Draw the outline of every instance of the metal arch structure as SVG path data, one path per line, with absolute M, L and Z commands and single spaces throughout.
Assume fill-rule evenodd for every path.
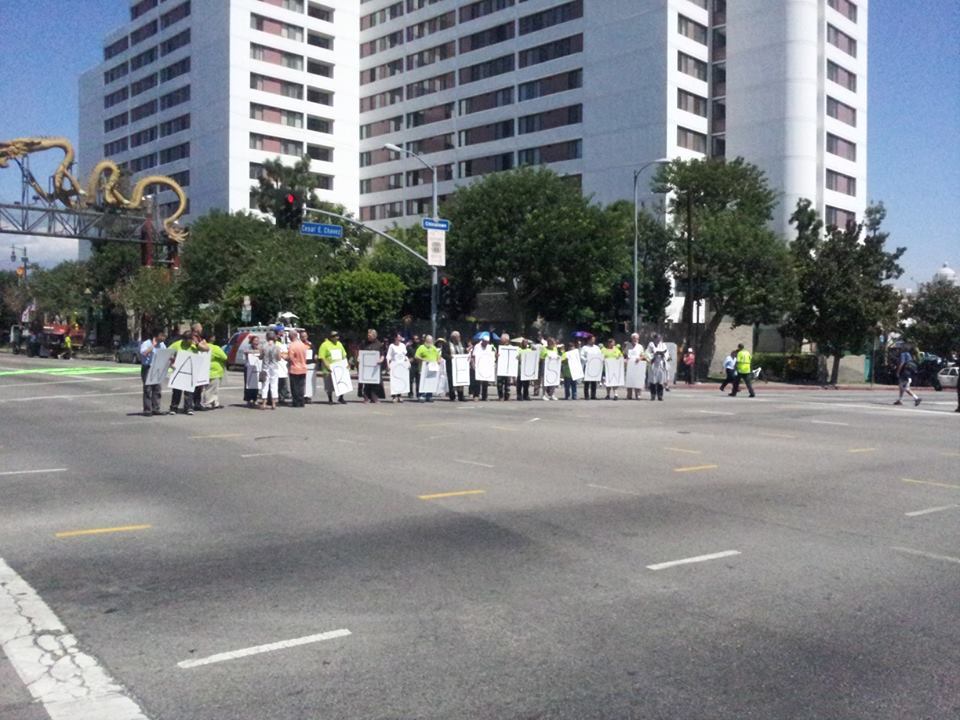
M 80 240 L 145 243 L 144 233 L 152 223 L 146 213 L 139 214 L 64 208 L 52 205 L 27 205 L 20 203 L 0 203 L 0 234 L 25 235 L 65 238 L 75 238 Z

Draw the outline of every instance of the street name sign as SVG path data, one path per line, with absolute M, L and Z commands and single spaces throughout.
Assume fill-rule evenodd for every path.
M 439 219 L 423 218 L 421 222 L 422 227 L 426 230 L 434 230 L 449 231 L 450 227 L 450 221 L 445 219 Z
M 300 227 L 300 234 L 307 235 L 311 235 L 329 238 L 343 238 L 343 227 L 339 225 L 325 224 L 309 222 L 303 222 Z

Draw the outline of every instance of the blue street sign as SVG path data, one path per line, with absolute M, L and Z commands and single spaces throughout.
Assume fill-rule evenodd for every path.
M 339 225 L 324 224 L 309 222 L 303 222 L 300 227 L 300 234 L 307 235 L 312 235 L 329 238 L 343 238 L 343 227 Z
M 436 230 L 449 231 L 450 227 L 450 221 L 445 219 L 437 219 L 423 218 L 421 222 L 422 227 L 426 230 Z

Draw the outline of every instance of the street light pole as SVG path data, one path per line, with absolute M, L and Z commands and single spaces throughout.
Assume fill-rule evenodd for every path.
M 432 205 L 431 209 L 432 219 L 439 220 L 438 206 L 437 171 L 435 166 L 427 162 L 420 154 L 391 143 L 386 143 L 383 148 L 398 153 L 408 155 L 415 158 L 432 172 Z M 439 275 L 437 266 L 431 264 L 431 333 L 436 339 L 437 331 L 439 280 Z
M 634 236 L 633 261 L 632 306 L 632 332 L 638 332 L 639 319 L 638 298 L 638 262 L 639 228 L 638 222 L 639 210 L 639 196 L 638 191 L 639 185 L 638 181 L 644 171 L 654 165 L 669 162 L 668 158 L 661 158 L 644 164 L 638 169 L 634 170 L 633 175 L 634 207 Z

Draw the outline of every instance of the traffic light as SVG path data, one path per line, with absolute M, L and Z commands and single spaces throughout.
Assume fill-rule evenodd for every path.
M 298 230 L 303 220 L 304 208 L 304 203 L 297 193 L 290 190 L 284 190 L 282 193 L 282 204 L 278 212 L 276 219 L 276 224 L 278 228 Z
M 444 275 L 439 279 L 439 302 L 441 307 L 448 307 L 452 301 L 452 288 L 450 278 Z

